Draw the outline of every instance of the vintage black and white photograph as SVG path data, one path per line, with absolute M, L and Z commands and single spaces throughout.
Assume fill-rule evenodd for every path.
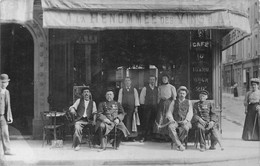
M 0 0 L 0 166 L 157 166 L 161 165 L 182 166 L 260 166 L 260 0 Z

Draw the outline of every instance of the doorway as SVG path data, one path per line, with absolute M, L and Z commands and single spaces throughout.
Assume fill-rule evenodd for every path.
M 3 24 L 1 28 L 1 73 L 5 73 L 8 74 L 11 80 L 9 86 L 6 88 L 10 91 L 11 99 L 11 105 L 14 122 L 10 125 L 12 126 L 24 135 L 32 135 L 32 121 L 34 114 L 34 58 L 34 45 L 33 38 L 31 34 L 28 29 L 21 25 L 17 24 Z M 10 135 L 18 133 L 10 131 Z

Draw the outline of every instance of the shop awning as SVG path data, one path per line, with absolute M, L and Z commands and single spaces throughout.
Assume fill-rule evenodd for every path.
M 246 0 L 42 0 L 43 14 L 43 26 L 46 28 L 59 28 L 82 29 L 196 29 L 200 28 L 217 29 L 237 29 L 250 34 L 250 29 L 247 14 L 247 9 L 248 5 Z
M 1 23 L 5 23 L 14 22 L 21 23 L 32 20 L 33 18 L 33 4 L 34 0 L 0 0 L 0 21 Z

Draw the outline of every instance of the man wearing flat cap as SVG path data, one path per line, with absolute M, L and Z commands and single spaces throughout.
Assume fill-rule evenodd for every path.
M 194 122 L 198 132 L 198 134 L 200 145 L 200 151 L 204 152 L 206 149 L 205 135 L 209 133 L 211 133 L 211 144 L 210 149 L 213 150 L 215 149 L 215 145 L 216 145 L 218 141 L 220 144 L 220 134 L 217 127 L 216 122 L 218 121 L 218 117 L 214 111 L 214 109 L 213 104 L 209 101 L 207 100 L 209 93 L 208 91 L 204 90 L 202 90 L 199 94 L 199 98 L 200 100 L 198 102 L 194 103 L 193 112 L 194 116 L 193 117 Z
M 123 122 L 123 121 L 125 114 L 124 110 L 122 106 L 119 102 L 114 101 L 114 90 L 110 88 L 108 88 L 105 95 L 106 101 L 103 102 L 99 104 L 97 116 L 97 123 L 96 128 L 99 132 L 100 139 L 101 145 L 101 151 L 106 150 L 107 139 L 107 135 L 116 127 L 117 131 L 117 135 L 116 140 L 112 141 L 113 148 L 114 146 L 117 150 L 123 137 L 126 137 L 130 135 L 130 134 Z
M 177 150 L 182 151 L 186 150 L 185 149 L 183 145 L 183 143 L 188 134 L 188 132 L 191 127 L 191 120 L 193 116 L 192 104 L 190 100 L 186 99 L 186 95 L 189 93 L 188 89 L 184 86 L 180 86 L 178 90 L 177 91 L 177 97 L 176 101 L 172 101 L 170 105 L 169 109 L 167 113 L 167 117 L 170 123 L 168 124 L 169 135 L 174 143 L 177 145 Z M 179 132 L 175 131 L 178 127 Z
M 80 144 L 82 140 L 82 131 L 84 127 L 92 127 L 92 124 L 94 127 L 96 120 L 96 115 L 97 111 L 96 104 L 92 99 L 90 89 L 89 87 L 85 87 L 81 90 L 82 94 L 82 97 L 76 100 L 74 104 L 69 108 L 70 112 L 75 116 L 75 131 L 73 137 L 73 147 L 75 151 L 81 150 L 80 149 Z
M 11 109 L 10 98 L 10 94 L 8 90 L 6 89 L 9 84 L 10 79 L 9 78 L 7 74 L 1 74 L 0 77 L 0 82 L 1 86 L 0 91 L 1 98 L 0 99 L 0 125 L 1 133 L 2 143 L 0 143 L 0 146 L 4 146 L 2 147 L 4 148 L 0 147 L 0 155 L 2 155 L 2 148 L 5 155 L 12 155 L 10 148 L 10 141 L 9 137 L 8 124 L 12 123 L 13 121 Z

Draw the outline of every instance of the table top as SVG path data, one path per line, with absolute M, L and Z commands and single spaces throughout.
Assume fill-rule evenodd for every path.
M 44 115 L 48 117 L 56 117 L 54 116 L 59 117 L 63 116 L 67 113 L 63 112 L 50 111 L 48 112 L 44 112 Z

